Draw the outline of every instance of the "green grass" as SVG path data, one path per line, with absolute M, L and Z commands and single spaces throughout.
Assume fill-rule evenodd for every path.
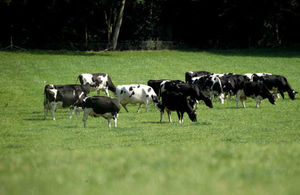
M 205 70 L 218 73 L 227 72 L 243 73 L 252 72 L 269 72 L 286 76 L 294 89 L 300 92 L 300 52 L 295 50 L 263 49 L 259 50 L 195 51 L 137 51 L 96 53 L 92 52 L 44 51 L 9 52 L 0 51 L 0 194 L 182 194 L 300 194 L 300 102 L 298 96 L 295 101 L 278 99 L 276 107 L 265 100 L 259 109 L 255 108 L 255 101 L 251 99 L 246 100 L 247 109 L 236 109 L 234 99 L 222 105 L 214 100 L 214 109 L 209 109 L 202 104 L 197 111 L 198 122 L 192 123 L 185 113 L 183 125 L 178 123 L 176 114 L 172 113 L 173 123 L 168 123 L 164 114 L 163 123 L 159 123 L 160 112 L 152 105 L 147 114 L 143 108 L 140 113 L 135 113 L 137 105 L 128 106 L 130 113 L 121 110 L 118 121 L 118 128 L 108 129 L 106 120 L 102 118 L 87 118 L 87 128 L 83 128 L 82 118 L 74 116 L 72 120 L 68 119 L 69 110 L 56 110 L 56 121 L 50 120 L 50 114 L 45 122 L 43 118 L 43 88 L 45 83 L 60 84 L 74 84 L 78 75 L 85 72 L 104 72 L 110 74 L 115 85 L 139 83 L 144 84 L 150 79 L 184 79 L 184 72 L 191 70 Z

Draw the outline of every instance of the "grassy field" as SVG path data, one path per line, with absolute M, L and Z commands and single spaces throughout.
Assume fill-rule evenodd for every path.
M 241 73 L 254 72 L 268 72 L 285 76 L 295 90 L 300 91 L 300 52 L 295 50 L 284 50 L 270 49 L 266 50 L 189 51 L 139 51 L 94 53 L 90 52 L 42 51 L 8 52 L 0 51 L 0 194 L 120 194 L 280 194 L 300 194 L 300 105 L 299 96 L 293 101 L 288 98 L 284 100 L 279 99 L 275 106 L 265 100 L 259 109 L 255 108 L 255 101 L 251 99 L 246 100 L 247 109 L 235 109 L 235 101 L 227 101 L 222 106 L 216 99 L 212 110 L 202 104 L 197 111 L 198 122 L 192 123 L 185 114 L 183 125 L 178 123 L 176 114 L 172 113 L 173 123 L 168 123 L 166 114 L 162 123 L 158 123 L 160 115 L 158 110 L 151 104 L 148 114 L 143 108 L 140 113 L 136 113 L 137 105 L 128 106 L 129 114 L 122 109 L 119 115 L 118 128 L 108 129 L 106 120 L 102 118 L 87 118 L 87 128 L 83 129 L 82 116 L 68 120 L 69 110 L 56 110 L 56 121 L 50 120 L 50 114 L 47 120 L 43 120 L 43 88 L 45 83 L 60 84 L 74 84 L 78 75 L 85 72 L 104 72 L 110 74 L 114 85 L 139 83 L 144 84 L 150 79 L 184 79 L 184 72 L 192 70 L 204 70 L 218 73 L 229 72 Z

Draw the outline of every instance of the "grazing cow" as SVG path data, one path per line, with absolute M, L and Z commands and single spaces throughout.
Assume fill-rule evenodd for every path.
M 219 99 L 222 105 L 224 102 L 224 98 L 223 89 L 221 81 L 219 77 L 215 75 L 207 75 L 205 76 L 197 77 L 193 77 L 192 79 L 192 83 L 198 86 L 200 89 L 202 91 L 212 99 L 213 95 L 216 95 Z
M 230 86 L 229 88 L 230 84 L 230 79 L 233 74 L 234 76 L 234 73 L 225 73 L 221 74 L 213 74 L 219 77 L 221 82 L 224 96 L 225 99 L 228 95 L 230 99 L 232 95 L 233 97 L 233 91 L 232 93 Z
M 205 71 L 188 71 L 190 72 L 186 72 L 185 75 L 185 81 L 188 83 L 192 83 L 192 78 L 195 77 L 199 77 L 203 76 L 212 75 L 213 73 Z
M 110 78 L 108 74 L 102 73 L 82 73 L 84 74 L 80 74 L 78 77 L 79 80 L 82 85 L 89 84 L 90 84 L 91 88 L 91 90 L 95 91 L 96 90 L 98 95 L 100 94 L 100 90 L 104 91 L 107 96 L 109 96 L 109 94 L 108 90 L 111 90 L 114 94 L 116 91 L 116 89 Z
M 254 75 L 253 78 L 254 81 L 262 81 L 266 86 L 271 93 L 275 95 L 276 94 L 280 93 L 283 99 L 284 99 L 284 92 L 287 92 L 290 98 L 293 100 L 295 99 L 295 94 L 299 93 L 292 89 L 286 78 L 284 76 L 276 75 L 264 75 L 260 76 L 258 75 Z
M 161 83 L 161 93 L 163 93 L 166 91 L 170 91 L 183 93 L 186 97 L 190 99 L 190 103 L 194 103 L 193 104 L 201 100 L 203 100 L 207 106 L 211 108 L 213 107 L 211 99 L 205 95 L 202 91 L 200 91 L 199 87 L 193 84 L 187 83 L 182 82 L 184 81 L 176 80 L 169 80 Z
M 152 88 L 159 97 L 160 91 L 160 86 L 163 81 L 167 81 L 169 79 L 162 79 L 160 80 L 148 80 L 147 85 L 151 87 L 152 87 Z
M 88 85 L 46 85 L 44 89 L 44 119 L 48 118 L 47 117 L 48 112 L 50 109 L 51 115 L 53 120 L 55 120 L 54 112 L 55 112 L 57 108 L 72 108 L 70 114 L 70 118 L 72 118 L 73 113 L 76 109 L 77 107 L 75 104 L 81 99 L 85 97 L 90 91 L 90 86 Z
M 260 105 L 262 100 L 266 98 L 268 98 L 268 99 L 270 103 L 275 105 L 276 104 L 273 95 L 272 95 L 264 84 L 265 83 L 255 81 L 251 82 L 247 81 L 243 83 L 243 87 L 237 91 L 236 98 L 236 106 L 238 109 L 238 103 L 240 99 L 244 108 L 246 107 L 245 102 L 246 97 L 253 97 L 256 101 L 256 106 L 258 109 Z
M 120 106 L 118 101 L 117 99 L 113 99 L 109 97 L 101 96 L 93 96 L 91 97 L 87 97 L 82 100 L 78 104 L 78 106 L 82 107 L 84 111 L 83 119 L 84 127 L 85 129 L 86 125 L 86 121 L 89 115 L 94 117 L 98 117 L 102 116 L 103 118 L 107 119 L 109 128 L 111 127 L 111 123 L 110 122 L 112 118 L 114 122 L 114 127 L 117 127 L 117 122 L 118 114 L 120 110 Z
M 133 84 L 131 85 L 120 85 L 116 87 L 116 95 L 119 102 L 124 108 L 128 113 L 128 109 L 126 107 L 127 104 L 137 104 L 138 102 L 139 106 L 137 111 L 138 113 L 141 107 L 144 103 L 146 108 L 146 113 L 148 110 L 148 105 L 152 103 L 152 102 L 156 103 L 160 102 L 156 94 L 153 89 L 149 86 L 140 84 Z
M 188 98 L 182 93 L 178 92 L 170 91 L 164 91 L 166 92 L 162 93 L 162 102 L 159 102 L 157 105 L 161 113 L 160 120 L 161 123 L 162 121 L 162 117 L 165 109 L 167 111 L 169 122 L 172 122 L 171 117 L 171 111 L 176 111 L 178 116 L 179 122 L 180 123 L 184 122 L 183 121 L 183 116 L 186 111 L 191 121 L 196 122 L 197 120 L 197 116 L 195 111 L 191 105 Z

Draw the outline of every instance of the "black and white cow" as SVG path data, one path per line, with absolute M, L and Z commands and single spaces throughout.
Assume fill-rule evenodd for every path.
M 193 77 L 192 79 L 192 83 L 198 86 L 201 91 L 202 91 L 212 99 L 212 98 L 215 94 L 219 99 L 222 105 L 224 102 L 224 98 L 222 83 L 220 79 L 217 75 L 205 75 L 207 76 Z
M 255 99 L 256 101 L 256 106 L 258 109 L 260 105 L 262 100 L 266 98 L 268 99 L 270 103 L 276 105 L 275 100 L 273 96 L 269 91 L 265 85 L 264 83 L 256 81 L 246 81 L 245 83 L 244 81 L 242 88 L 237 91 L 236 98 L 236 106 L 238 109 L 238 103 L 240 99 L 244 108 L 246 107 L 245 103 L 246 97 L 251 97 Z
M 98 95 L 100 94 L 100 90 L 104 91 L 107 96 L 109 96 L 109 94 L 108 90 L 111 90 L 114 94 L 116 91 L 116 89 L 114 85 L 111 80 L 110 76 L 108 74 L 104 73 L 82 73 L 84 74 L 80 74 L 78 77 L 79 80 L 82 85 L 89 84 L 90 84 L 92 92 L 96 90 Z
M 268 75 L 273 75 L 270 73 L 247 73 L 243 75 L 247 76 L 250 80 L 250 81 L 254 81 L 256 77 L 262 77 Z
M 78 106 L 82 107 L 84 111 L 83 119 L 84 127 L 85 129 L 86 125 L 86 121 L 89 115 L 95 117 L 100 117 L 100 116 L 106 119 L 107 119 L 109 129 L 111 126 L 111 119 L 113 119 L 114 123 L 114 127 L 117 127 L 117 122 L 118 114 L 120 110 L 120 106 L 118 101 L 119 100 L 108 97 L 102 96 L 94 96 L 90 97 L 87 97 L 82 100 L 78 104 Z
M 203 76 L 212 75 L 213 73 L 205 71 L 188 71 L 190 72 L 186 72 L 185 75 L 185 81 L 188 83 L 192 83 L 192 78 L 195 77 L 199 77 Z
M 253 80 L 255 81 L 259 81 L 263 82 L 271 93 L 276 97 L 279 97 L 275 95 L 279 93 L 280 93 L 283 99 L 284 99 L 284 92 L 287 92 L 290 98 L 293 100 L 295 99 L 295 95 L 299 92 L 297 92 L 293 89 L 291 87 L 287 80 L 284 76 L 276 75 L 261 75 L 254 74 L 253 76 Z
M 74 84 L 76 85 L 46 85 L 44 89 L 44 119 L 48 118 L 47 117 L 48 111 L 50 110 L 52 118 L 52 120 L 56 120 L 54 114 L 57 108 L 71 108 L 70 114 L 70 118 L 72 118 L 73 113 L 76 109 L 77 108 L 75 105 L 79 100 L 84 98 L 90 91 L 90 86 L 88 85 L 78 85 Z
M 149 86 L 141 84 L 132 84 L 130 85 L 120 85 L 116 87 L 116 95 L 119 102 L 124 108 L 128 113 L 128 109 L 126 107 L 127 104 L 139 104 L 139 106 L 137 111 L 138 113 L 141 107 L 144 103 L 146 108 L 146 113 L 148 110 L 148 105 L 152 103 L 152 102 L 156 103 L 160 102 L 154 90 Z

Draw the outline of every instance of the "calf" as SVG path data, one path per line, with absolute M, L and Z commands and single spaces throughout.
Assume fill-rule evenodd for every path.
M 117 122 L 118 114 L 120 110 L 120 106 L 117 99 L 113 99 L 109 97 L 99 96 L 93 96 L 91 97 L 87 97 L 82 100 L 78 105 L 82 107 L 84 111 L 83 119 L 84 127 L 85 129 L 86 125 L 86 121 L 89 115 L 94 117 L 98 117 L 102 116 L 103 118 L 107 119 L 109 128 L 111 127 L 111 123 L 110 122 L 112 118 L 114 122 L 114 127 L 117 127 Z
M 196 112 L 193 109 L 188 99 L 183 93 L 171 91 L 164 91 L 166 92 L 162 93 L 162 102 L 160 102 L 157 106 L 160 110 L 161 114 L 160 118 L 160 122 L 162 122 L 162 117 L 165 109 L 167 111 L 168 115 L 169 122 L 172 122 L 171 117 L 171 111 L 176 111 L 178 116 L 179 122 L 180 123 L 184 122 L 183 121 L 183 116 L 186 111 L 191 121 L 196 122 L 197 120 Z
M 284 100 L 284 92 L 287 92 L 290 98 L 290 99 L 294 100 L 295 99 L 295 95 L 299 92 L 297 92 L 293 89 L 291 87 L 287 80 L 284 76 L 276 75 L 264 75 L 260 76 L 258 75 L 254 75 L 253 78 L 254 81 L 259 81 L 263 82 L 271 93 L 276 95 L 279 92 Z
M 108 74 L 102 73 L 83 73 L 78 76 L 78 79 L 82 85 L 89 84 L 90 84 L 92 90 L 94 91 L 96 90 L 98 95 L 100 94 L 100 90 L 104 91 L 107 96 L 109 96 L 109 94 L 108 90 L 111 90 L 114 94 L 116 91 L 116 89 L 114 85 L 111 80 L 110 76 Z
M 48 118 L 47 117 L 48 111 L 50 110 L 52 118 L 52 120 L 55 120 L 54 112 L 55 112 L 57 108 L 71 108 L 70 114 L 70 118 L 72 118 L 73 112 L 76 110 L 77 106 L 75 105 L 78 101 L 86 96 L 86 94 L 90 92 L 90 88 L 89 85 L 46 85 L 44 89 L 44 119 Z
M 260 105 L 262 100 L 266 98 L 268 98 L 268 99 L 270 103 L 275 105 L 276 104 L 273 95 L 272 95 L 264 84 L 260 82 L 250 82 L 248 81 L 244 83 L 242 88 L 237 91 L 236 98 L 236 106 L 238 109 L 238 103 L 240 99 L 244 108 L 246 107 L 245 102 L 246 97 L 253 97 L 256 101 L 256 106 L 258 109 Z
M 149 86 L 140 84 L 134 84 L 130 85 L 120 85 L 116 87 L 116 95 L 119 103 L 123 106 L 127 113 L 129 111 L 126 107 L 127 104 L 137 104 L 138 102 L 139 106 L 137 111 L 138 113 L 141 107 L 144 103 L 146 108 L 146 113 L 148 110 L 148 105 L 152 103 L 152 102 L 157 103 L 159 102 L 158 98 L 156 94 L 153 89 Z
M 213 73 L 205 71 L 188 71 L 190 72 L 186 72 L 185 75 L 185 81 L 188 83 L 192 83 L 192 78 L 195 77 L 199 77 L 203 76 L 212 75 Z

